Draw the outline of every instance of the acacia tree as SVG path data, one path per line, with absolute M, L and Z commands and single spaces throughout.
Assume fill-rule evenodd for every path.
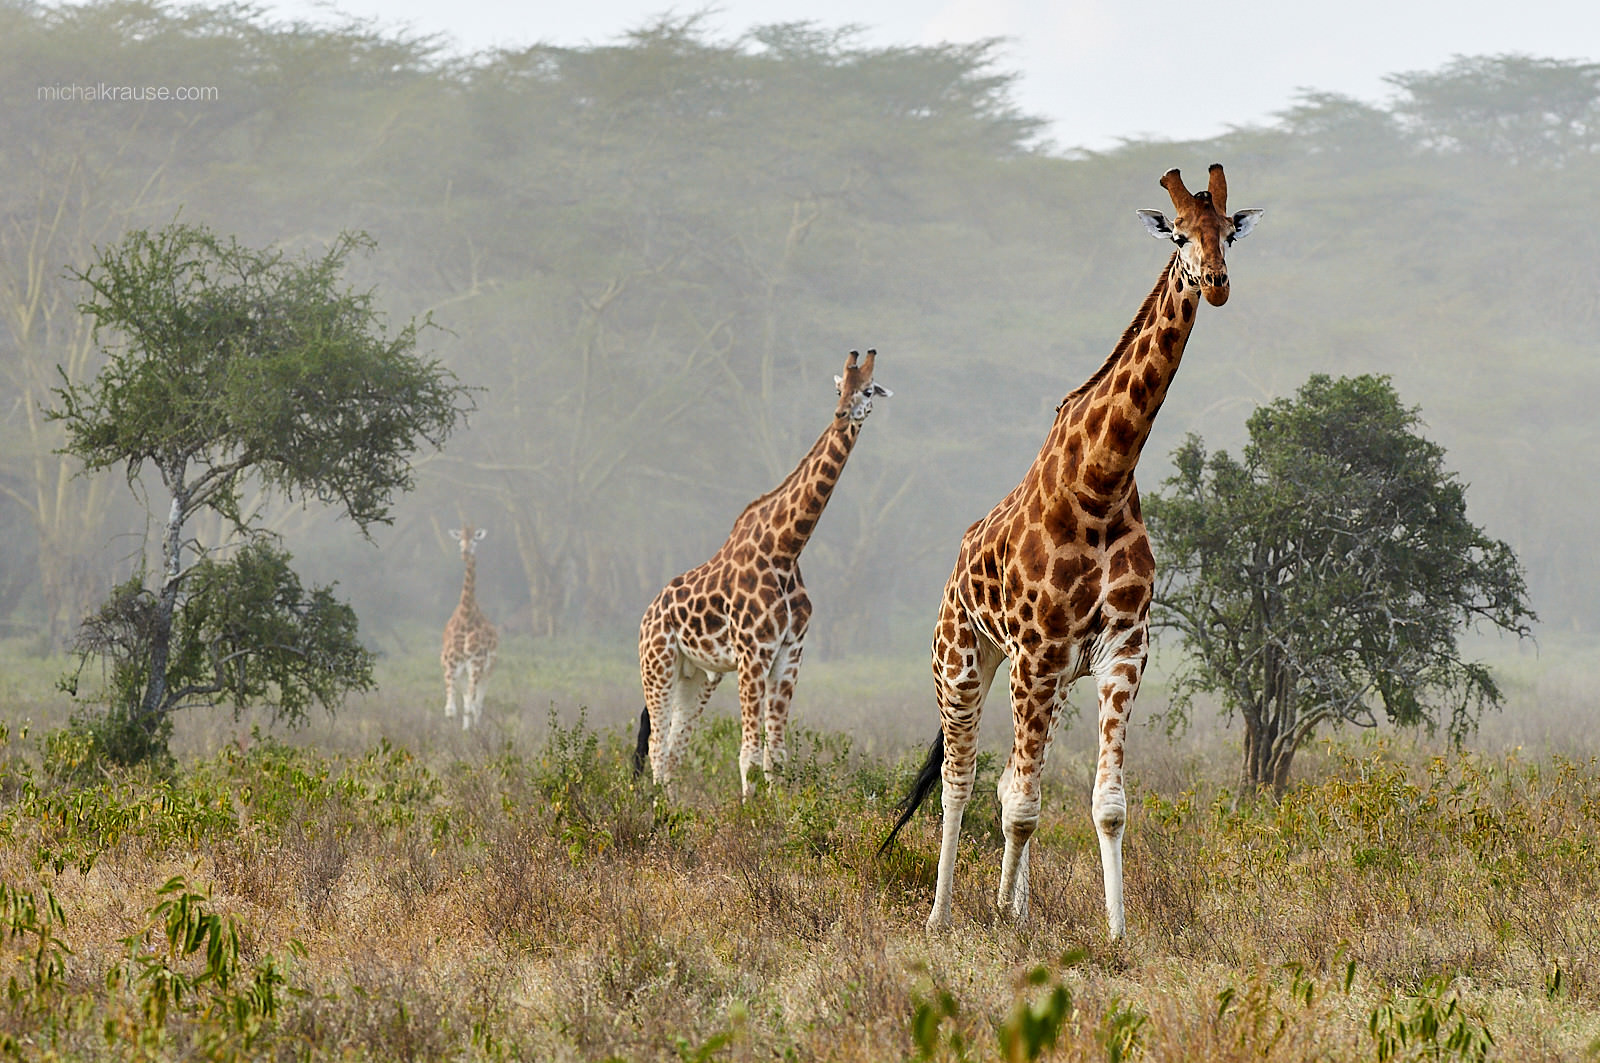
M 1520 564 L 1508 544 L 1489 538 L 1466 517 L 1465 485 L 1444 467 L 1444 448 L 1418 435 L 1419 411 L 1402 406 L 1387 377 L 1334 378 L 1316 374 L 1291 398 L 1258 408 L 1247 423 L 1249 438 L 1239 462 L 1222 450 L 1210 454 L 1193 434 L 1173 454 L 1176 472 L 1145 505 L 1162 572 L 1152 611 L 1153 626 L 1177 631 L 1190 657 L 1177 675 L 1169 724 L 1186 722 L 1195 693 L 1210 692 L 1244 720 L 1241 792 L 1285 789 L 1294 754 L 1319 726 L 1345 723 L 1372 726 L 1379 710 L 1398 725 L 1444 726 L 1453 738 L 1461 738 L 1502 695 L 1486 667 L 1463 658 L 1456 639 L 1461 628 L 1483 622 L 1525 637 L 1533 620 Z
M 250 480 L 292 501 L 314 500 L 336 506 L 365 534 L 372 523 L 388 523 L 392 497 L 413 487 L 410 455 L 424 443 L 438 447 L 467 413 L 469 393 L 438 363 L 416 355 L 417 323 L 389 334 L 371 294 L 343 287 L 340 275 L 351 254 L 373 247 L 366 235 L 342 233 L 320 257 L 291 258 L 279 250 L 254 250 L 199 226 L 174 223 L 157 231 L 134 230 L 78 276 L 91 294 L 81 306 L 108 358 L 96 378 L 80 384 L 63 374 L 52 416 L 64 424 L 69 452 L 92 472 L 121 464 L 136 491 L 147 467 L 153 467 L 169 499 L 159 547 L 161 570 L 149 587 L 142 573 L 120 588 L 79 633 L 80 666 L 90 655 L 110 658 L 111 700 L 99 731 L 107 754 L 127 762 L 163 752 L 174 709 L 197 704 L 268 702 L 279 716 L 298 723 L 312 698 L 329 708 L 346 692 L 371 686 L 371 657 L 357 642 L 355 615 L 322 587 L 307 594 L 253 511 L 241 505 L 242 488 Z M 214 512 L 240 541 L 232 557 L 220 561 L 185 536 L 185 525 L 202 510 Z M 199 556 L 185 567 L 186 547 Z

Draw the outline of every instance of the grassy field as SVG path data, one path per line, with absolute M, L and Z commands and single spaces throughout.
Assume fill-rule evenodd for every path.
M 1021 929 L 998 922 L 991 908 L 1001 841 L 994 815 L 992 755 L 967 820 L 952 934 L 924 935 L 936 855 L 936 816 L 921 815 L 889 858 L 874 855 L 933 718 L 910 667 L 867 662 L 808 665 L 788 780 L 739 805 L 734 722 L 722 695 L 698 734 L 682 802 L 670 806 L 626 771 L 636 699 L 626 667 L 607 655 L 548 650 L 499 675 L 486 729 L 464 737 L 442 720 L 431 667 L 422 657 L 386 660 L 382 693 L 298 733 L 274 736 L 221 714 L 184 721 L 174 774 L 105 772 L 58 731 L 68 709 L 48 690 L 60 663 L 1 656 L 0 845 L 0 1049 L 17 1059 L 1238 1060 L 1600 1059 L 1600 764 L 1582 724 L 1594 702 L 1582 679 L 1546 666 L 1509 669 L 1510 708 L 1472 752 L 1359 734 L 1320 744 L 1297 762 L 1298 784 L 1283 802 L 1231 812 L 1229 733 L 1201 728 L 1177 743 L 1141 728 L 1131 758 L 1133 805 L 1126 847 L 1130 940 L 1107 944 L 1088 797 L 1087 727 L 1068 732 L 1053 758 L 1032 873 L 1033 922 Z M 990 737 L 1005 729 L 991 706 Z

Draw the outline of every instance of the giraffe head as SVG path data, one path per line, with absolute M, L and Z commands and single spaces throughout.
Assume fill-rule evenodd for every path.
M 876 350 L 870 348 L 864 360 L 859 360 L 859 352 L 851 350 L 841 376 L 836 374 L 834 380 L 840 399 L 835 414 L 837 420 L 847 420 L 859 424 L 872 412 L 874 398 L 892 396 L 893 392 L 874 382 L 873 378 Z
M 1225 257 L 1226 249 L 1253 229 L 1263 212 L 1259 209 L 1248 209 L 1229 214 L 1227 208 L 1227 187 L 1222 165 L 1214 163 L 1209 168 L 1208 189 L 1191 194 L 1184 185 L 1178 169 L 1170 169 L 1159 181 L 1172 200 L 1176 216 L 1170 221 L 1158 210 L 1138 210 L 1150 234 L 1159 239 L 1169 239 L 1177 245 L 1179 262 L 1186 275 L 1199 286 L 1206 300 L 1213 306 L 1222 306 L 1230 296 Z
M 469 525 L 464 525 L 460 530 L 451 529 L 448 534 L 459 543 L 462 557 L 464 559 L 475 554 L 477 544 L 483 540 L 486 534 L 486 529 L 474 529 Z

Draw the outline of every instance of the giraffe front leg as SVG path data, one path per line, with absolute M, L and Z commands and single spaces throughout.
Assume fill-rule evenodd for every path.
M 1145 628 L 1142 624 L 1123 633 L 1103 654 L 1097 654 L 1093 670 L 1097 682 L 1099 735 L 1097 764 L 1091 809 L 1102 857 L 1109 936 L 1114 940 L 1125 936 L 1122 844 L 1127 818 L 1127 804 L 1123 776 L 1126 728 L 1146 660 Z
M 493 669 L 496 657 L 495 651 L 491 649 L 486 651 L 473 669 L 470 679 L 470 697 L 472 708 L 472 717 L 475 724 L 480 723 L 486 698 L 487 681 Z
M 1008 883 L 1005 867 L 1006 862 L 1003 854 L 1001 879 L 997 893 L 996 906 L 999 911 L 1019 924 L 1027 918 L 1031 840 L 1022 843 L 1020 856 Z M 1008 762 L 996 786 L 997 800 L 1002 812 L 1003 834 L 1010 838 L 1004 828 L 1004 812 L 1014 773 L 1012 759 L 1008 758 Z
M 444 714 L 447 719 L 452 719 L 456 716 L 457 706 L 456 682 L 459 671 L 459 664 L 448 660 L 443 664 L 445 688 L 445 699 Z
M 793 698 L 801 663 L 803 642 L 798 639 L 780 648 L 770 679 L 766 709 L 764 715 L 766 741 L 763 750 L 763 772 L 770 783 L 775 781 L 786 765 L 785 736 L 788 712 Z
M 763 719 L 768 701 L 771 673 L 774 667 L 774 659 L 770 656 L 751 653 L 740 659 L 739 678 L 741 709 L 741 740 L 739 760 L 741 799 L 746 801 L 754 795 L 755 787 L 750 778 L 750 769 L 760 750 Z
M 1032 665 L 1022 660 L 1013 665 L 1011 685 L 1014 731 L 1014 742 L 1007 766 L 997 786 L 1005 844 L 996 906 L 1019 926 L 1027 920 L 1029 896 L 1028 883 L 1029 843 L 1038 823 L 1042 801 L 1041 778 L 1055 707 L 1057 684 L 1055 675 L 1040 676 Z
M 468 661 L 466 694 L 462 704 L 462 730 L 469 730 L 480 716 L 484 691 L 483 682 L 486 671 L 481 661 L 475 658 Z

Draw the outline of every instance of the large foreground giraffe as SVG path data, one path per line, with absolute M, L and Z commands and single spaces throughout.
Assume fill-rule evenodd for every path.
M 1224 249 L 1253 229 L 1261 211 L 1227 213 L 1224 169 L 1211 165 L 1208 190 L 1190 195 L 1175 168 L 1161 178 L 1176 211 L 1170 223 L 1159 211 L 1139 211 L 1150 233 L 1178 245 L 1158 281 L 1106 362 L 1062 402 L 1042 449 L 1019 485 L 964 535 L 954 570 L 947 582 L 931 652 L 942 729 L 885 848 L 943 774 L 943 834 L 930 930 L 944 928 L 951 920 L 953 876 L 963 812 L 974 785 L 979 715 L 998 664 L 1009 657 L 1014 743 L 998 785 L 1005 845 L 997 904 L 1017 922 L 1026 918 L 1028 905 L 1028 843 L 1040 817 L 1040 776 L 1049 740 L 1072 681 L 1091 674 L 1097 684 L 1099 744 L 1091 811 L 1100 843 L 1110 935 L 1124 935 L 1121 843 L 1128 810 L 1123 785 L 1124 736 L 1145 663 L 1154 566 L 1134 478 L 1135 467 L 1185 347 L 1202 294 L 1215 307 L 1229 298 Z
M 766 737 L 762 768 L 769 775 L 783 764 L 786 717 L 798 674 L 811 608 L 797 561 L 829 499 L 876 398 L 892 394 L 873 381 L 875 349 L 862 360 L 852 351 L 841 375 L 834 378 L 840 397 L 828 427 L 779 487 L 753 501 L 736 520 L 726 542 L 708 561 L 671 581 L 648 607 L 641 621 L 639 645 L 641 678 L 646 705 L 641 717 L 634 772 L 641 773 L 647 756 L 656 782 L 670 787 L 692 726 L 725 672 L 738 671 L 742 727 L 739 764 L 742 798 L 754 793 L 749 769 Z
M 457 607 L 448 621 L 443 634 L 441 657 L 446 692 L 445 713 L 447 718 L 454 717 L 459 703 L 463 730 L 469 729 L 481 715 L 486 691 L 486 680 L 492 670 L 498 646 L 497 632 L 480 608 L 475 595 L 476 577 L 476 547 L 485 538 L 486 531 L 465 525 L 459 530 L 451 529 L 449 535 L 458 542 L 464 567 L 462 589 Z M 464 678 L 466 683 L 463 697 L 456 687 Z

